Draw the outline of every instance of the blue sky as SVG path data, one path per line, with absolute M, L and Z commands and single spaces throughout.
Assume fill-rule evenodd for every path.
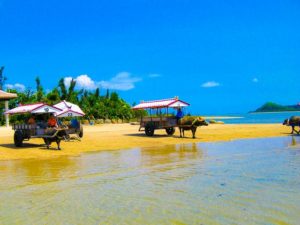
M 0 65 L 5 66 L 4 74 L 8 79 L 6 83 L 7 87 L 23 88 L 23 86 L 35 88 L 35 77 L 39 76 L 45 89 L 51 89 L 56 86 L 59 79 L 65 77 L 67 82 L 71 77 L 77 79 L 78 86 L 92 90 L 99 86 L 103 95 L 107 88 L 115 90 L 129 103 L 177 96 L 191 104 L 189 111 L 196 114 L 222 114 L 238 112 L 245 112 L 255 109 L 267 101 L 273 101 L 282 104 L 294 104 L 300 102 L 300 2 L 296 0 L 263 0 L 242 1 L 226 0 L 207 1 L 195 0 L 148 0 L 72 1 L 54 0 L 48 1 L 28 0 L 24 1 L 8 0 L 0 0 Z

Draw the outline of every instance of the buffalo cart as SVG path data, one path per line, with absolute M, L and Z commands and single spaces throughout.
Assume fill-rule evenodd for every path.
M 175 98 L 159 100 L 149 101 L 141 101 L 141 103 L 131 108 L 134 110 L 148 110 L 148 116 L 141 116 L 140 120 L 140 124 L 139 131 L 144 131 L 147 136 L 153 136 L 156 129 L 164 129 L 168 135 L 174 135 L 175 129 L 178 125 L 176 116 L 170 113 L 172 110 L 181 108 L 189 106 L 189 104 L 185 102 L 178 99 L 176 96 Z
M 33 138 L 40 138 L 44 139 L 45 143 L 47 138 L 55 138 L 59 135 L 63 136 L 65 132 L 63 128 L 57 128 L 57 130 L 49 132 L 47 125 L 47 120 L 53 113 L 53 115 L 61 111 L 61 109 L 42 103 L 38 103 L 34 104 L 21 105 L 4 113 L 12 115 L 24 114 L 33 117 L 37 117 L 29 123 L 27 121 L 23 121 L 23 123 L 15 124 L 12 125 L 12 129 L 14 130 L 14 143 L 16 147 L 20 147 L 23 145 L 23 141 L 27 141 Z M 39 118 L 37 121 L 35 119 Z M 64 137 L 59 137 L 62 138 Z
M 23 141 L 28 141 L 33 138 L 42 138 L 47 146 L 48 149 L 52 141 L 61 140 L 61 139 L 65 139 L 67 129 L 63 128 L 42 128 L 37 125 L 25 124 L 13 124 L 12 128 L 15 130 L 14 137 L 14 143 L 16 147 L 22 147 L 23 145 Z M 58 144 L 58 148 L 60 148 L 59 146 Z
M 53 106 L 62 110 L 62 111 L 56 114 L 57 119 L 58 118 L 62 118 L 71 117 L 71 121 L 69 125 L 62 126 L 66 128 L 66 134 L 65 138 L 66 140 L 70 140 L 72 135 L 76 138 L 74 139 L 80 140 L 83 136 L 83 128 L 82 124 L 75 118 L 84 116 L 85 114 L 78 105 L 77 105 L 64 100 L 59 103 L 58 103 Z
M 82 137 L 83 131 L 81 124 L 79 122 L 77 127 L 66 126 L 58 123 L 57 127 L 48 128 L 47 119 L 51 115 L 55 115 L 56 119 L 60 117 L 64 117 L 83 116 L 84 114 L 82 111 L 78 112 L 75 110 L 71 110 L 72 107 L 65 108 L 60 105 L 52 106 L 42 103 L 37 103 L 33 104 L 22 105 L 10 110 L 4 113 L 14 115 L 22 114 L 28 115 L 24 117 L 34 117 L 34 121 L 27 120 L 22 123 L 14 124 L 11 126 L 14 131 L 14 143 L 16 147 L 21 147 L 24 141 L 28 141 L 33 138 L 42 138 L 47 146 L 48 148 L 52 141 L 56 141 L 58 145 L 58 149 L 60 149 L 59 144 L 60 140 L 70 140 L 70 134 L 75 134 L 79 137 Z

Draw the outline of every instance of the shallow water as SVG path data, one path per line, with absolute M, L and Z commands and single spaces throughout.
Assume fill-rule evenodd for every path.
M 63 157 L 50 160 L 28 160 L 6 161 L 0 162 L 0 224 L 300 224 L 300 137 L 276 138 L 240 140 L 231 142 L 217 143 L 187 144 L 152 148 L 102 152 L 86 154 L 76 157 Z

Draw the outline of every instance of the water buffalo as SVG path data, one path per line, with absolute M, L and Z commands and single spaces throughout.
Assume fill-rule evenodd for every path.
M 60 150 L 61 150 L 60 145 L 61 140 L 67 135 L 65 130 L 58 130 L 50 128 L 46 130 L 44 138 L 43 138 L 45 143 L 47 147 L 48 150 L 52 142 L 56 142 L 57 144 L 57 149 Z
M 180 133 L 180 137 L 184 137 L 184 131 L 187 130 L 191 130 L 193 135 L 193 138 L 195 138 L 195 134 L 198 126 L 208 126 L 208 124 L 203 118 L 199 117 L 184 117 L 178 121 L 178 126 Z
M 295 126 L 299 126 L 300 127 L 300 116 L 293 116 L 288 119 L 284 120 L 283 125 L 291 126 L 292 127 L 292 131 L 291 134 L 295 133 L 294 132 L 294 131 L 299 134 L 300 132 L 300 128 L 298 132 L 297 130 L 296 132 L 295 127 Z

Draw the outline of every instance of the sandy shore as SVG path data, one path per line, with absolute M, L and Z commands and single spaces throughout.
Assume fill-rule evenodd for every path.
M 138 132 L 139 126 L 127 124 L 103 124 L 105 125 L 93 126 L 84 126 L 84 138 L 80 141 L 73 140 L 75 141 L 66 142 L 62 141 L 61 145 L 62 151 L 56 150 L 56 143 L 52 143 L 52 147 L 48 150 L 44 144 L 42 139 L 32 139 L 29 141 L 24 142 L 24 147 L 20 148 L 15 148 L 13 141 L 13 131 L 9 128 L 0 127 L 0 160 L 35 158 L 52 158 L 58 156 L 67 155 L 71 156 L 90 151 L 110 150 L 121 149 L 127 149 L 137 147 L 148 147 L 183 143 L 202 142 L 227 141 L 244 138 L 255 138 L 268 137 L 285 136 L 289 135 L 291 128 L 278 124 L 258 124 L 220 125 L 216 124 L 201 128 L 197 130 L 196 139 L 191 139 L 191 131 L 186 131 L 186 138 L 179 138 L 179 133 L 178 128 L 173 136 L 167 136 L 164 130 L 155 130 L 155 136 L 151 137 L 145 136 L 144 132 Z

